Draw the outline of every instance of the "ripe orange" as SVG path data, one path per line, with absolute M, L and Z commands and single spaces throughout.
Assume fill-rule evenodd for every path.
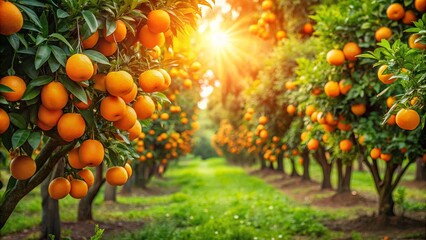
M 311 116 L 316 109 L 313 105 L 308 105 L 306 108 L 305 113 L 307 116 Z
M 410 100 L 410 104 L 413 106 L 417 105 L 415 104 L 419 102 L 419 98 L 418 97 L 414 97 Z
M 356 56 L 362 53 L 362 51 L 360 47 L 359 47 L 357 43 L 353 42 L 349 42 L 345 44 L 343 48 L 343 52 L 346 59 L 350 61 L 356 61 L 357 59 L 357 57 Z
M 281 30 L 277 32 L 276 35 L 276 39 L 279 41 L 287 37 L 287 35 L 285 31 Z
M 396 123 L 396 115 L 394 114 L 392 114 L 387 121 L 387 124 L 390 125 L 395 125 Z
M 0 108 L 0 134 L 4 133 L 9 127 L 10 123 L 10 119 L 8 114 L 7 113 L 7 112 Z
M 93 86 L 96 90 L 103 92 L 107 91 L 106 90 L 106 75 L 104 74 L 97 74 L 92 78 L 94 78 L 94 82 L 95 82 Z
M 118 48 L 116 43 L 114 42 L 109 42 L 102 38 L 98 41 L 96 48 L 99 52 L 100 52 L 105 56 L 107 57 L 112 55 L 116 52 Z
M 265 129 L 264 129 L 260 131 L 259 136 L 261 139 L 267 139 L 268 137 L 268 131 Z
M 386 13 L 387 13 L 387 17 L 391 20 L 397 21 L 403 18 L 405 14 L 405 11 L 403 6 L 399 3 L 394 3 L 388 6 Z
M 407 10 L 405 13 L 404 18 L 403 16 L 402 22 L 407 25 L 413 25 L 413 22 L 417 20 L 417 17 L 414 11 L 412 10 Z
M 387 27 L 381 27 L 375 32 L 375 36 L 376 40 L 380 42 L 383 39 L 389 40 L 392 36 L 393 34 L 391 29 Z
M 26 90 L 26 85 L 25 81 L 21 78 L 16 76 L 6 76 L 0 79 L 0 84 L 8 87 L 14 91 L 12 92 L 2 92 L 1 95 L 3 95 L 6 100 L 9 101 L 13 102 L 21 100 Z
M 20 31 L 23 25 L 23 16 L 19 9 L 18 9 L 14 3 L 4 1 L 0 1 L 0 34 L 5 35 L 11 35 L 16 33 Z
M 56 126 L 63 113 L 63 111 L 61 110 L 55 110 L 53 111 L 46 108 L 42 105 L 40 105 L 38 113 L 38 120 L 42 122 L 44 124 L 50 127 L 52 127 Z
M 112 122 L 117 121 L 124 117 L 126 113 L 126 105 L 124 101 L 121 97 L 110 96 L 106 96 L 101 102 L 100 107 L 100 112 L 103 118 L 107 120 Z
M 137 118 L 142 120 L 147 119 L 154 113 L 155 109 L 155 105 L 154 101 L 148 96 L 144 95 L 143 96 L 139 96 L 133 105 L 133 107 L 137 114 Z
M 383 74 L 386 69 L 387 69 L 387 65 L 382 65 L 379 69 L 377 74 L 380 81 L 384 83 L 385 84 L 392 84 L 395 80 L 396 79 L 392 79 L 390 78 L 394 75 L 390 74 Z
M 133 140 L 139 137 L 139 136 L 142 132 L 142 127 L 139 121 L 136 121 L 133 127 L 128 130 L 129 134 L 129 139 L 132 140 Z
M 331 49 L 327 54 L 326 58 L 327 62 L 331 65 L 338 66 L 343 65 L 345 61 L 345 56 L 343 52 L 343 51 L 336 49 Z
M 43 87 L 41 91 L 41 101 L 44 107 L 52 111 L 57 111 L 62 109 L 67 105 L 68 101 L 68 93 L 66 89 L 63 84 L 59 82 L 53 81 Z
M 426 49 L 426 44 L 423 44 L 419 42 L 414 42 L 421 36 L 418 34 L 411 34 L 409 38 L 408 43 L 410 47 L 411 48 L 422 49 L 420 50 Z
M 81 170 L 77 173 L 84 181 L 85 181 L 89 188 L 94 184 L 94 176 L 92 172 L 88 169 L 83 169 Z
M 170 86 L 171 82 L 171 78 L 167 71 L 163 69 L 158 69 L 156 70 L 160 72 L 160 74 L 161 72 L 164 78 L 164 82 L 163 87 L 158 91 L 163 91 L 167 89 Z
M 346 139 L 345 139 L 341 141 L 340 140 L 339 146 L 342 151 L 346 152 L 350 151 L 353 145 L 353 144 L 350 140 Z
M 84 49 L 89 49 L 94 47 L 97 43 L 99 39 L 99 32 L 97 31 L 96 30 L 93 34 L 86 39 L 82 41 L 82 45 Z
M 355 115 L 359 116 L 363 115 L 366 111 L 366 105 L 364 103 L 360 103 L 358 104 L 354 104 L 351 106 L 351 110 Z
M 326 123 L 330 125 L 337 125 L 338 123 L 338 119 L 335 118 L 332 113 L 328 112 L 327 113 L 325 117 Z
M 316 122 L 317 121 L 319 112 L 315 111 L 314 111 L 311 116 L 311 120 L 312 122 Z
M 307 131 L 303 132 L 302 132 L 300 137 L 301 141 L 305 141 L 307 138 L 309 134 L 309 132 L 305 132 Z
M 310 23 L 305 23 L 303 27 L 303 32 L 308 35 L 311 35 L 312 34 L 314 30 L 312 24 Z
M 78 199 L 80 199 L 86 196 L 88 191 L 88 186 L 86 182 L 82 180 L 76 179 L 74 179 L 70 181 L 71 188 L 69 193 L 71 197 Z
M 169 29 L 170 23 L 170 17 L 168 13 L 166 11 L 159 9 L 160 10 L 155 10 L 151 11 L 148 15 L 147 24 L 149 31 L 155 34 L 159 34 L 160 33 L 165 32 Z
M 401 109 L 396 115 L 396 124 L 401 128 L 407 130 L 412 130 L 416 129 L 420 122 L 420 117 L 418 113 L 414 110 L 410 109 Z
M 288 90 L 293 90 L 297 87 L 296 84 L 291 81 L 287 81 L 285 84 L 285 88 Z
M 70 98 L 75 101 L 73 102 L 75 107 L 76 106 L 79 109 L 86 110 L 91 106 L 92 102 L 92 101 L 89 97 L 88 95 L 87 98 L 87 103 L 85 103 L 79 100 L 80 99 L 76 99 L 74 100 L 74 98 L 74 97 L 71 93 Z
M 339 121 L 337 125 L 337 128 L 343 131 L 350 131 L 352 129 L 352 125 L 350 123 L 346 123 Z
M 79 156 L 79 148 L 75 148 L 68 152 L 68 162 L 71 167 L 75 169 L 82 169 L 87 166 L 81 162 Z
M 104 158 L 104 153 L 105 151 L 103 146 L 101 142 L 97 140 L 87 139 L 89 140 L 86 140 L 80 145 L 79 150 L 79 159 L 81 163 L 87 166 L 93 167 L 95 166 L 99 166 L 102 162 Z
M 125 169 L 127 173 L 129 179 L 132 175 L 132 171 L 133 173 L 131 165 L 128 163 L 127 162 L 124 166 Z
M 339 83 L 332 81 L 330 81 L 325 84 L 324 89 L 325 94 L 329 97 L 336 97 L 340 95 Z
M 58 122 L 57 127 L 58 133 L 62 139 L 68 142 L 70 142 L 80 137 L 84 134 L 86 126 L 84 119 L 80 114 L 76 113 L 67 113 L 62 115 Z
M 127 103 L 127 104 L 133 101 L 136 97 L 138 92 L 138 88 L 136 84 L 134 82 L 133 85 L 132 90 L 127 94 L 120 97 Z
M 116 23 L 116 27 L 115 31 L 111 34 L 107 36 L 106 37 L 107 32 L 106 31 L 106 27 L 104 28 L 103 35 L 105 40 L 109 42 L 114 42 L 116 41 L 117 43 L 123 41 L 126 37 L 127 33 L 127 29 L 125 23 L 121 20 L 117 20 Z
M 19 156 L 14 158 L 10 163 L 10 172 L 13 177 L 18 180 L 25 180 L 30 178 L 35 174 L 36 170 L 36 166 L 35 162 L 31 157 L 22 155 L 24 156 Z
M 52 129 L 53 129 L 54 126 L 49 126 L 43 123 L 43 122 L 39 120 L 38 119 L 36 123 L 38 127 L 44 131 L 48 131 Z
M 192 81 L 189 79 L 185 79 L 183 83 L 184 88 L 188 89 L 192 88 Z
M 343 79 L 339 81 L 339 88 L 340 92 L 342 95 L 346 95 L 350 90 L 352 88 L 352 84 L 351 82 L 344 79 Z
M 265 116 L 261 116 L 261 118 L 260 116 L 258 120 L 259 124 L 265 125 L 263 124 L 266 124 L 268 122 L 268 118 Z
M 396 98 L 391 96 L 389 96 L 386 100 L 387 107 L 390 108 L 391 108 L 396 100 Z
M 374 160 L 380 157 L 381 153 L 381 149 L 379 148 L 373 148 L 370 152 L 370 157 Z
M 124 185 L 127 181 L 129 177 L 128 178 L 128 174 L 125 168 L 120 166 L 115 166 L 107 169 L 105 178 L 108 183 L 113 186 L 119 186 Z
M 167 113 L 161 113 L 160 118 L 161 120 L 165 121 L 169 119 L 169 114 Z
M 147 25 L 144 25 L 139 31 L 138 35 L 138 39 L 145 48 L 151 49 L 158 45 L 159 46 L 161 45 L 162 37 L 162 33 L 155 34 L 150 31 Z
M 363 135 L 359 137 L 358 140 L 359 144 L 364 145 L 365 140 L 365 136 Z
M 319 141 L 316 139 L 310 139 L 307 145 L 308 149 L 310 150 L 314 150 L 318 149 L 319 145 Z
M 426 0 L 415 0 L 414 5 L 417 11 L 421 12 L 422 13 L 426 12 Z
M 67 196 L 69 193 L 71 189 L 71 185 L 68 179 L 61 177 L 57 177 L 49 183 L 48 190 L 49 196 L 53 199 L 59 200 Z
M 381 153 L 380 156 L 381 159 L 385 161 L 390 161 L 392 157 L 392 155 L 387 153 Z
M 291 104 L 287 106 L 287 113 L 291 114 L 289 115 L 294 115 L 294 114 L 296 111 L 296 107 L 293 105 Z
M 160 71 L 156 70 L 147 70 L 140 75 L 138 81 L 139 85 L 142 89 L 144 91 L 148 93 L 156 92 L 157 91 L 161 91 L 165 84 L 165 80 L 163 75 Z
M 66 63 L 66 72 L 68 77 L 72 80 L 78 82 L 89 80 L 92 76 L 94 72 L 94 68 L 90 58 L 83 54 L 75 54 L 68 58 L 68 59 Z
M 134 84 L 133 78 L 132 77 L 128 72 L 124 71 L 112 71 L 107 74 L 106 77 L 105 83 L 106 89 L 111 95 L 116 96 L 123 96 L 130 93 L 132 91 Z
M 132 107 L 128 106 L 126 106 L 126 112 L 124 116 L 124 117 L 119 120 L 114 122 L 113 124 L 115 128 L 122 130 L 126 130 L 126 131 L 133 127 L 135 123 L 137 120 L 137 116 L 136 112 Z

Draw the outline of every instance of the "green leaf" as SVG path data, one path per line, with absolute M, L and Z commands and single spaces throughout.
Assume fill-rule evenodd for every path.
M 83 18 L 84 18 L 92 34 L 96 31 L 97 31 L 98 25 L 98 24 L 97 20 L 95 16 L 91 11 L 85 10 L 83 11 L 82 12 Z
M 28 142 L 33 149 L 36 149 L 39 145 L 41 141 L 41 136 L 42 136 L 40 132 L 32 132 L 29 137 L 28 140 Z
M 160 92 L 156 92 L 152 94 L 152 97 L 162 104 L 164 102 L 166 102 L 171 103 L 171 102 L 167 97 L 166 95 Z
M 40 20 L 37 15 L 32 9 L 22 5 L 18 4 L 15 5 L 20 8 L 30 19 L 39 29 L 42 29 L 42 25 Z
M 68 91 L 69 91 L 77 98 L 84 103 L 88 104 L 87 103 L 87 96 L 82 86 L 75 82 L 64 77 L 60 77 L 59 80 L 65 87 Z
M 72 52 L 74 50 L 70 43 L 60 34 L 58 33 L 53 33 L 48 36 L 54 38 L 55 38 L 61 41 L 67 45 Z
M 35 98 L 40 95 L 41 89 L 41 88 L 36 87 L 34 88 L 27 88 L 23 96 L 22 100 L 25 101 L 31 100 Z
M 58 9 L 56 15 L 57 13 L 58 18 L 65 18 L 70 16 L 69 14 L 61 9 Z
M 19 2 L 24 5 L 36 7 L 41 7 L 41 8 L 45 7 L 45 4 L 35 0 L 20 0 Z
M 11 35 L 7 37 L 8 41 L 12 47 L 15 51 L 19 49 L 19 46 L 20 44 L 18 36 L 16 34 L 12 34 L 14 35 Z
M 26 129 L 28 124 L 26 119 L 22 114 L 14 113 L 9 113 L 10 122 L 15 126 L 21 129 Z
M 47 44 L 43 45 L 39 46 L 36 54 L 34 65 L 35 67 L 35 69 L 39 69 L 49 58 L 51 53 L 51 50 Z
M 81 110 L 80 112 L 81 114 L 85 120 L 89 129 L 94 129 L 96 127 L 95 123 L 95 119 L 94 112 L 89 110 Z
M 106 24 L 105 24 L 107 32 L 106 30 L 106 36 L 108 36 L 112 34 L 116 29 L 116 21 L 113 19 L 106 19 Z
M 51 82 L 52 80 L 53 82 L 53 77 L 48 75 L 42 75 L 44 76 L 40 76 L 30 81 L 30 82 L 27 87 L 29 88 L 34 87 L 46 85 L 46 84 Z
M 40 18 L 42 26 L 42 33 L 44 37 L 47 37 L 49 33 L 49 26 L 47 18 L 45 12 L 43 12 Z
M 26 47 L 24 48 L 28 48 L 29 46 L 28 47 L 28 42 L 26 40 L 22 35 L 23 34 L 16 33 L 18 34 L 15 34 L 18 38 L 21 43 Z
M 54 57 L 50 57 L 48 60 L 48 64 L 52 72 L 56 72 L 60 67 L 60 64 L 58 62 Z
M 5 85 L 0 84 L 0 92 L 14 92 L 12 89 Z
M 59 63 L 64 67 L 65 67 L 66 63 L 66 55 L 64 51 L 60 48 L 54 45 L 51 45 L 50 47 L 55 58 L 58 62 Z
M 87 50 L 83 51 L 83 54 L 87 55 L 90 59 L 96 62 L 103 64 L 110 65 L 109 61 L 104 55 L 97 51 L 93 50 Z
M 12 139 L 12 148 L 15 149 L 21 146 L 26 142 L 29 137 L 31 133 L 31 130 L 25 129 L 20 129 L 13 134 Z

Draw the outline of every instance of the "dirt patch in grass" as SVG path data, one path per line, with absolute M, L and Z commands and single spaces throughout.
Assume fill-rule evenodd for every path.
M 353 192 L 341 193 L 337 193 L 329 197 L 318 199 L 313 200 L 313 204 L 317 206 L 332 207 L 345 207 L 360 206 L 360 205 L 368 207 L 375 207 L 377 203 L 375 200 L 366 198 L 367 197 L 362 196 L 355 191 L 351 191 Z

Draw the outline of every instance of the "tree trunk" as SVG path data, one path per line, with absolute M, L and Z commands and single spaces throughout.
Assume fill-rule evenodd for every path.
M 291 167 L 292 168 L 290 176 L 293 177 L 297 177 L 301 175 L 297 172 L 295 160 L 294 158 L 290 157 Z
M 41 187 L 42 207 L 41 235 L 39 239 L 51 239 L 50 236 L 53 236 L 53 239 L 57 240 L 61 238 L 61 230 L 60 219 L 59 204 L 58 200 L 53 199 L 49 196 L 48 189 L 51 180 L 55 178 L 63 175 L 64 167 L 64 159 L 62 158 L 57 164 L 55 169 L 44 181 Z
M 103 164 L 100 165 L 96 167 L 95 179 L 94 183 L 90 188 L 87 195 L 83 198 L 80 201 L 78 207 L 78 218 L 77 216 L 78 221 L 80 221 L 93 220 L 92 209 L 92 205 L 95 198 L 99 192 L 100 189 L 105 181 L 103 177 Z
M 386 162 L 386 166 L 385 175 L 381 187 L 380 185 L 379 198 L 379 216 L 387 217 L 391 216 L 395 216 L 394 209 L 393 190 L 392 186 L 393 176 L 397 166 L 391 162 Z
M 130 194 L 132 191 L 132 186 L 134 185 L 135 175 L 133 174 L 128 180 L 122 188 L 121 191 L 122 194 Z
M 115 186 L 109 185 L 111 184 L 106 183 L 106 185 L 104 195 L 104 201 L 107 201 L 116 202 L 116 193 L 117 187 Z
M 266 162 L 263 158 L 263 153 L 264 152 L 260 151 L 258 156 L 261 163 L 261 169 L 265 169 L 267 168 L 266 163 Z
M 343 179 L 342 188 L 343 192 L 351 192 L 351 186 L 352 168 L 352 162 L 347 164 L 346 163 L 345 174 Z
M 332 189 L 331 180 L 331 174 L 332 166 L 330 163 L 329 164 L 325 155 L 325 151 L 323 147 L 321 145 L 316 152 L 316 160 L 320 165 L 322 170 L 323 176 L 321 185 L 321 189 Z
M 415 177 L 415 181 L 426 181 L 426 163 L 422 161 L 424 160 L 420 157 L 416 159 L 416 168 Z
M 283 159 L 284 154 L 282 150 L 278 155 L 277 158 L 277 169 L 275 169 L 279 172 L 285 173 L 284 172 L 284 157 Z
M 274 165 L 272 161 L 270 161 L 269 164 L 269 169 L 274 170 Z
M 340 193 L 351 192 L 350 185 L 352 173 L 352 164 L 351 162 L 344 165 L 342 159 L 338 158 L 336 161 L 336 165 L 338 173 L 338 183 L 337 192 Z M 343 169 L 345 166 L 345 171 L 343 171 Z
M 309 169 L 310 159 L 309 154 L 309 150 L 306 148 L 304 148 L 302 152 L 303 164 L 303 171 L 302 180 L 305 181 L 311 181 L 311 179 Z
M 343 163 L 341 158 L 337 158 L 335 162 L 336 162 L 337 174 L 338 177 L 337 190 L 338 193 L 342 193 L 343 185 Z
M 357 159 L 358 163 L 358 171 L 365 171 L 364 165 L 363 162 L 363 158 L 360 154 Z

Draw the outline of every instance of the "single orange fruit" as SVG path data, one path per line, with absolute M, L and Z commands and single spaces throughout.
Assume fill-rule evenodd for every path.
M 132 171 L 133 173 L 131 165 L 128 163 L 127 162 L 124 166 L 125 169 L 127 173 L 129 179 L 132 175 Z
M 83 169 L 81 170 L 77 173 L 84 181 L 85 181 L 89 188 L 94 184 L 94 176 L 92 172 L 88 169 Z
M 376 40 L 380 42 L 383 39 L 389 40 L 392 36 L 393 34 L 391 29 L 387 27 L 381 27 L 375 32 L 375 36 Z
M 94 72 L 94 68 L 90 58 L 83 54 L 75 54 L 68 58 L 68 59 L 66 63 L 66 72 L 68 77 L 72 80 L 78 82 L 80 82 L 88 80 L 92 77 Z
M 26 90 L 26 85 L 25 81 L 21 78 L 16 76 L 6 76 L 0 79 L 0 84 L 8 87 L 14 91 L 12 92 L 3 92 L 1 93 L 7 101 L 13 102 L 21 100 Z
M 112 55 L 116 52 L 118 48 L 116 43 L 114 42 L 109 42 L 104 39 L 105 38 L 100 38 L 98 42 L 96 48 L 97 50 L 105 56 L 107 57 Z
M 164 76 L 160 71 L 154 70 L 147 70 L 140 75 L 138 81 L 139 85 L 142 89 L 145 92 L 150 93 L 154 92 L 159 91 L 164 88 L 165 82 Z
M 392 107 L 396 100 L 396 98 L 391 96 L 389 96 L 386 100 L 387 107 L 390 108 Z
M 137 114 L 137 118 L 142 120 L 147 119 L 154 113 L 155 109 L 155 104 L 153 100 L 148 96 L 142 95 L 144 96 L 139 96 L 133 105 L 133 107 Z
M 396 115 L 396 124 L 401 128 L 407 130 L 413 130 L 417 128 L 420 122 L 420 117 L 418 113 L 414 110 L 410 109 L 401 109 Z
M 10 162 L 10 172 L 13 177 L 18 180 L 25 180 L 30 178 L 35 174 L 36 170 L 36 164 L 34 160 L 31 157 L 27 156 L 19 156 L 15 158 Z
M 352 125 L 349 123 L 345 123 L 341 121 L 339 121 L 337 125 L 337 128 L 341 130 L 342 131 L 350 131 L 352 129 Z
M 386 13 L 387 13 L 387 16 L 390 20 L 397 21 L 403 18 L 405 14 L 405 11 L 403 6 L 399 3 L 394 3 L 388 6 Z
M 341 141 L 340 140 L 339 146 L 342 151 L 346 152 L 350 151 L 353 145 L 353 144 L 350 140 L 346 139 L 345 139 Z
M 275 37 L 277 37 L 275 38 L 279 41 L 287 37 L 287 35 L 285 31 L 281 30 L 277 32 Z
M 325 118 L 327 124 L 332 125 L 337 125 L 338 123 L 338 119 L 334 117 L 332 113 L 328 112 L 327 111 Z
M 169 114 L 167 113 L 163 113 L 160 115 L 160 119 L 164 121 L 168 120 L 169 118 Z
M 119 120 L 114 122 L 113 124 L 115 128 L 122 130 L 126 130 L 126 131 L 133 127 L 135 123 L 137 120 L 137 116 L 136 112 L 132 107 L 128 106 L 126 106 L 126 112 L 124 116 L 124 117 Z
M 51 126 L 47 125 L 41 121 L 39 120 L 38 119 L 36 123 L 38 127 L 44 131 L 48 131 L 52 129 L 53 129 L 54 126 Z
M 68 102 L 68 93 L 66 89 L 63 84 L 59 82 L 53 81 L 44 86 L 43 87 L 41 91 L 41 101 L 44 107 L 52 111 L 55 111 L 63 109 L 67 104 Z
M 331 49 L 327 54 L 326 58 L 327 62 L 331 65 L 338 66 L 343 65 L 345 62 L 345 56 L 343 52 L 343 51 L 336 49 Z
M 310 139 L 307 145 L 308 149 L 310 150 L 314 150 L 318 149 L 319 145 L 319 141 L 316 139 Z
M 359 144 L 364 145 L 365 140 L 365 136 L 363 135 L 359 137 L 358 140 Z
M 265 116 L 261 116 L 261 118 L 260 116 L 258 120 L 259 124 L 265 125 L 263 124 L 266 124 L 268 122 L 268 118 Z
M 310 35 L 314 32 L 313 25 L 310 23 L 305 23 L 303 27 L 303 32 L 308 35 Z
M 105 178 L 108 183 L 113 186 L 120 186 L 124 185 L 127 181 L 129 177 L 127 172 L 125 168 L 120 166 L 115 166 L 107 169 Z
M 160 91 L 164 91 L 165 90 L 170 86 L 171 82 L 171 78 L 167 71 L 163 69 L 158 69 L 156 70 L 163 74 L 164 79 L 164 83 L 163 86 Z
M 107 120 L 112 122 L 117 121 L 124 117 L 126 113 L 126 105 L 124 101 L 121 97 L 111 96 L 107 96 L 101 101 L 100 108 L 100 112 L 103 118 Z
M 42 105 L 40 105 L 38 113 L 38 119 L 46 125 L 50 127 L 52 127 L 56 126 L 63 113 L 64 112 L 60 109 L 61 110 L 53 110 L 53 111 L 46 108 Z
M 305 141 L 307 138 L 309 134 L 309 132 L 304 131 L 306 132 L 302 132 L 300 138 L 302 141 Z
M 94 75 L 94 82 L 95 82 L 93 86 L 94 88 L 95 89 L 99 91 L 104 92 L 106 91 L 106 75 L 104 74 L 98 74 Z
M 397 115 L 394 114 L 390 115 L 390 116 L 388 120 L 387 119 L 387 124 L 390 125 L 395 125 L 396 123 L 396 116 Z
M 0 134 L 4 133 L 9 127 L 10 123 L 10 119 L 8 114 L 7 113 L 7 112 L 0 108 Z
M 93 34 L 86 39 L 82 41 L 82 45 L 84 49 L 90 49 L 94 47 L 97 43 L 99 39 L 99 32 L 97 31 L 96 30 Z
M 421 12 L 422 13 L 426 12 L 426 0 L 415 0 L 414 5 L 417 11 Z
M 260 131 L 259 136 L 261 139 L 267 139 L 269 135 L 267 130 L 265 129 L 264 129 Z
M 86 140 L 80 145 L 79 150 L 79 159 L 81 163 L 85 165 L 90 167 L 99 166 L 102 162 L 104 158 L 104 153 L 105 151 L 103 146 L 101 142 L 97 140 L 87 139 L 89 140 Z
M 264 0 L 262 3 L 262 10 L 267 11 L 267 10 L 271 10 L 273 6 L 273 2 L 269 0 Z
M 357 103 L 359 104 L 354 104 L 351 106 L 351 110 L 355 115 L 359 116 L 363 115 L 366 111 L 366 105 L 363 103 Z
M 411 34 L 409 38 L 408 43 L 410 47 L 411 48 L 422 49 L 420 50 L 426 49 L 426 44 L 423 44 L 419 42 L 414 42 L 421 36 L 418 34 Z
M 387 65 L 382 65 L 379 69 L 377 75 L 380 81 L 384 83 L 385 84 L 392 84 L 395 80 L 396 79 L 392 79 L 390 78 L 394 75 L 390 74 L 384 74 L 385 70 L 387 69 Z
M 128 94 L 132 91 L 134 84 L 133 78 L 132 77 L 128 72 L 124 71 L 112 71 L 107 74 L 105 83 L 106 85 L 106 89 L 111 95 L 116 96 L 122 96 Z
M 87 98 L 87 103 L 85 103 L 76 98 L 75 100 L 74 97 L 71 93 L 70 95 L 70 97 L 73 101 L 74 99 L 74 106 L 75 106 L 79 109 L 86 110 L 91 106 L 92 102 L 92 101 L 89 97 L 88 95 Z
M 136 84 L 134 82 L 133 85 L 132 90 L 127 94 L 120 97 L 128 104 L 129 103 L 130 103 L 135 100 L 136 97 L 138 92 L 138 88 Z
M 287 90 L 291 90 L 289 91 L 296 89 L 297 85 L 292 81 L 288 81 L 285 83 L 285 87 Z
M 71 167 L 75 169 L 82 169 L 87 166 L 85 165 L 87 164 L 83 164 L 80 160 L 79 155 L 79 148 L 75 148 L 68 152 L 68 162 Z
M 151 32 L 146 24 L 139 30 L 138 37 L 138 39 L 145 48 L 151 49 L 158 45 L 159 47 L 161 44 L 162 38 L 162 34 L 160 33 L 156 34 Z
M 71 187 L 70 192 L 69 191 L 70 196 L 76 199 L 80 199 L 86 196 L 88 191 L 88 186 L 86 182 L 82 180 L 77 179 L 73 179 L 70 183 Z
M 148 15 L 147 24 L 149 31 L 155 34 L 159 34 L 160 33 L 165 32 L 169 29 L 170 23 L 170 17 L 168 13 L 166 11 L 159 9 L 160 10 L 155 10 L 151 11 Z
M 115 31 L 111 34 L 107 36 L 106 37 L 107 32 L 106 31 L 106 27 L 104 28 L 103 35 L 105 40 L 109 42 L 122 42 L 126 37 L 127 33 L 127 29 L 125 23 L 121 20 L 117 20 L 116 23 L 116 27 Z
M 142 127 L 139 121 L 136 121 L 133 127 L 128 130 L 129 134 L 129 139 L 132 140 L 133 140 L 139 137 L 139 136 L 142 132 Z
M 0 1 L 0 34 L 5 35 L 11 35 L 16 33 L 20 31 L 23 26 L 23 16 L 19 9 L 18 9 L 14 3 L 4 1 Z
M 287 106 L 287 113 L 291 115 L 295 115 L 294 114 L 296 111 L 296 107 L 293 105 L 291 104 Z
M 183 83 L 183 87 L 187 89 L 191 89 L 192 87 L 192 81 L 189 79 L 185 79 Z
M 58 122 L 57 127 L 58 133 L 62 139 L 68 142 L 70 142 L 80 137 L 84 134 L 86 126 L 84 119 L 80 114 L 76 113 L 66 113 L 61 116 L 61 117 Z
M 339 81 L 339 88 L 340 92 L 342 95 L 346 95 L 352 87 L 352 86 L 351 82 L 344 79 L 343 79 Z
M 362 53 L 362 51 L 360 47 L 359 47 L 357 43 L 353 42 L 349 42 L 345 44 L 343 48 L 343 52 L 346 59 L 350 61 L 356 61 L 357 59 L 357 57 L 356 56 Z
M 412 10 L 407 10 L 405 13 L 404 18 L 403 16 L 402 22 L 407 25 L 413 25 L 413 21 L 414 23 L 417 19 L 416 13 Z
M 312 122 L 316 122 L 318 117 L 318 113 L 320 112 L 314 111 L 311 116 L 311 120 Z
M 379 158 L 381 154 L 381 149 L 379 148 L 373 148 L 370 152 L 370 157 L 374 160 Z
M 340 95 L 339 83 L 332 81 L 330 81 L 325 84 L 324 89 L 325 94 L 329 97 L 336 97 Z
M 305 113 L 307 116 L 311 116 L 316 109 L 313 105 L 308 105 L 305 110 Z
M 53 199 L 59 200 L 67 196 L 69 193 L 71 189 L 71 185 L 69 180 L 65 178 L 61 177 L 58 177 L 54 179 L 49 183 L 48 190 L 49 196 Z
M 410 100 L 410 104 L 413 106 L 417 105 L 415 104 L 419 102 L 419 98 L 418 97 L 414 97 Z
M 387 153 L 381 153 L 380 156 L 381 159 L 385 161 L 390 161 L 392 157 L 392 155 Z

